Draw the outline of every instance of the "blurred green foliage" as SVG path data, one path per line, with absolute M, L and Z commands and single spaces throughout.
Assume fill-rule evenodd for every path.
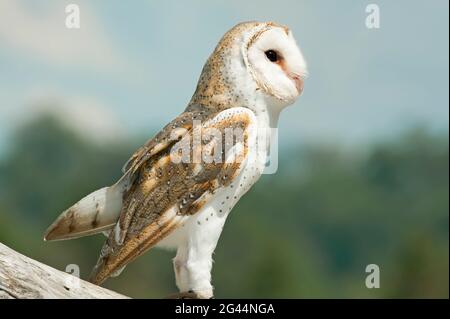
M 281 149 L 279 171 L 274 175 L 265 175 L 238 204 L 228 219 L 214 257 L 213 279 L 216 297 L 231 298 L 267 297 L 272 298 L 384 298 L 449 297 L 449 179 L 448 136 L 432 136 L 424 130 L 418 129 L 393 141 L 371 146 L 369 152 L 354 150 L 342 152 L 338 145 Z M 66 208 L 91 191 L 114 182 L 120 175 L 120 168 L 137 146 L 137 142 L 99 145 L 83 139 L 61 125 L 48 114 L 25 125 L 16 132 L 10 153 L 0 162 L 0 242 L 26 255 L 62 270 L 69 264 L 79 264 L 82 277 L 87 277 L 98 256 L 104 237 L 96 236 L 70 241 L 43 243 L 42 235 L 47 226 Z M 109 280 L 104 286 L 133 297 L 146 298 L 162 297 L 175 291 L 171 259 L 175 253 L 155 249 L 128 266 L 121 276 Z M 381 268 L 381 289 L 365 288 L 365 266 L 374 263 Z

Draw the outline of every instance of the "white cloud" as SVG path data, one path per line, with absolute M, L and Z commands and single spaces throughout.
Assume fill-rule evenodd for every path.
M 91 142 L 96 142 L 100 143 L 111 142 L 122 140 L 128 137 L 127 132 L 118 115 L 108 106 L 96 98 L 87 96 L 72 96 L 68 97 L 67 94 L 61 94 L 54 90 L 46 89 L 42 88 L 34 88 L 29 94 L 25 101 L 26 109 L 25 116 L 17 114 L 17 122 L 22 123 L 27 122 L 43 114 L 50 114 L 60 121 L 66 127 L 74 131 Z
M 65 14 L 66 1 L 57 1 L 33 3 L 15 0 L 1 0 L 0 5 L 0 48 L 9 49 L 16 55 L 18 50 L 22 55 L 43 60 L 53 65 L 65 67 L 79 67 L 106 71 L 121 68 L 125 60 L 121 58 L 119 53 L 107 37 L 102 27 L 87 2 L 80 2 L 81 29 L 69 29 L 65 27 L 66 12 Z

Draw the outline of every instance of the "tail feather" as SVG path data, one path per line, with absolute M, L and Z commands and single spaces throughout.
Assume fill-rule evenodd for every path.
M 44 237 L 45 241 L 54 240 L 60 240 L 71 239 L 90 235 L 109 230 L 115 225 L 120 214 L 122 203 L 123 186 L 119 183 L 110 187 L 106 187 L 98 190 L 83 198 L 77 203 L 62 213 L 56 220 L 47 230 Z

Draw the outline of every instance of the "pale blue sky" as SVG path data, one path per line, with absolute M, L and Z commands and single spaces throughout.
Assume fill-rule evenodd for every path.
M 12 130 L 26 119 L 42 111 L 36 104 L 39 100 L 56 99 L 66 105 L 57 111 L 90 134 L 106 135 L 110 134 L 149 135 L 169 121 L 184 109 L 192 94 L 203 64 L 224 32 L 239 22 L 249 20 L 272 20 L 290 26 L 309 64 L 310 77 L 306 83 L 304 96 L 284 112 L 280 121 L 280 138 L 288 143 L 315 142 L 358 144 L 392 136 L 418 123 L 426 124 L 433 130 L 448 131 L 449 96 L 448 5 L 448 0 L 420 1 L 289 0 L 267 1 L 104 1 L 34 1 L 0 0 L 0 155 Z M 370 3 L 379 4 L 381 11 L 381 29 L 371 31 L 365 27 L 365 6 Z M 65 29 L 65 6 L 69 3 L 79 4 L 81 11 L 81 30 Z

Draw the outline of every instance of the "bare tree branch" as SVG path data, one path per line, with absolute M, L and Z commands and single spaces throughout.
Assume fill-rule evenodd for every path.
M 93 298 L 110 299 L 123 299 L 128 297 L 90 283 L 36 261 L 18 253 L 4 245 L 0 243 L 0 299 L 21 299 L 44 298 L 78 298 L 89 299 Z

